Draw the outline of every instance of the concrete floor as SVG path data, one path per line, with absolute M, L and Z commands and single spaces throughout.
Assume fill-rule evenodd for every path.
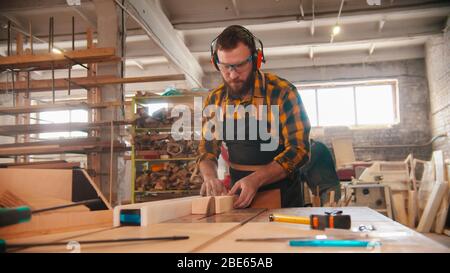
M 428 233 L 424 233 L 424 235 L 433 240 L 445 246 L 450 249 L 450 237 L 444 234 Z

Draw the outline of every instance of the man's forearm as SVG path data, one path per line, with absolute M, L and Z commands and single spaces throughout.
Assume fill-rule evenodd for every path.
M 205 179 L 208 178 L 217 178 L 217 165 L 214 161 L 205 159 L 207 160 L 202 160 L 199 164 L 199 168 L 203 178 Z
M 259 187 L 276 182 L 288 176 L 286 171 L 281 165 L 274 161 L 272 161 L 272 162 L 266 165 L 262 168 L 254 172 L 247 177 L 251 179 L 257 183 L 258 183 Z

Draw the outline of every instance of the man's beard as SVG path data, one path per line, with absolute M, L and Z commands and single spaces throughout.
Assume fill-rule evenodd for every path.
M 225 81 L 226 80 L 222 77 L 225 86 L 230 95 L 234 98 L 241 98 L 247 94 L 253 88 L 254 82 L 255 77 L 254 72 L 251 72 L 247 78 L 246 80 L 237 82 L 242 83 L 240 88 L 235 89 Z

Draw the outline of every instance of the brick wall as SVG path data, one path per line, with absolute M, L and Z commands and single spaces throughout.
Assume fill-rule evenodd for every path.
M 449 136 L 445 138 L 438 138 L 433 144 L 433 150 L 442 150 L 446 158 L 450 158 L 450 110 L 449 106 L 450 96 L 450 34 L 448 30 L 441 36 L 434 37 L 427 42 L 426 47 L 426 65 L 429 82 L 430 98 L 430 114 L 432 135 L 435 136 L 447 133 Z

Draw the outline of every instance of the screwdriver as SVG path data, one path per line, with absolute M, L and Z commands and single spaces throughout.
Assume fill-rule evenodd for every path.
M 36 210 L 32 211 L 30 207 L 26 206 L 22 206 L 14 208 L 0 208 L 0 227 L 2 227 L 30 221 L 33 214 L 65 208 L 83 205 L 87 205 L 96 203 L 102 201 L 98 199 L 93 199 L 77 202 L 71 204 L 52 207 Z

